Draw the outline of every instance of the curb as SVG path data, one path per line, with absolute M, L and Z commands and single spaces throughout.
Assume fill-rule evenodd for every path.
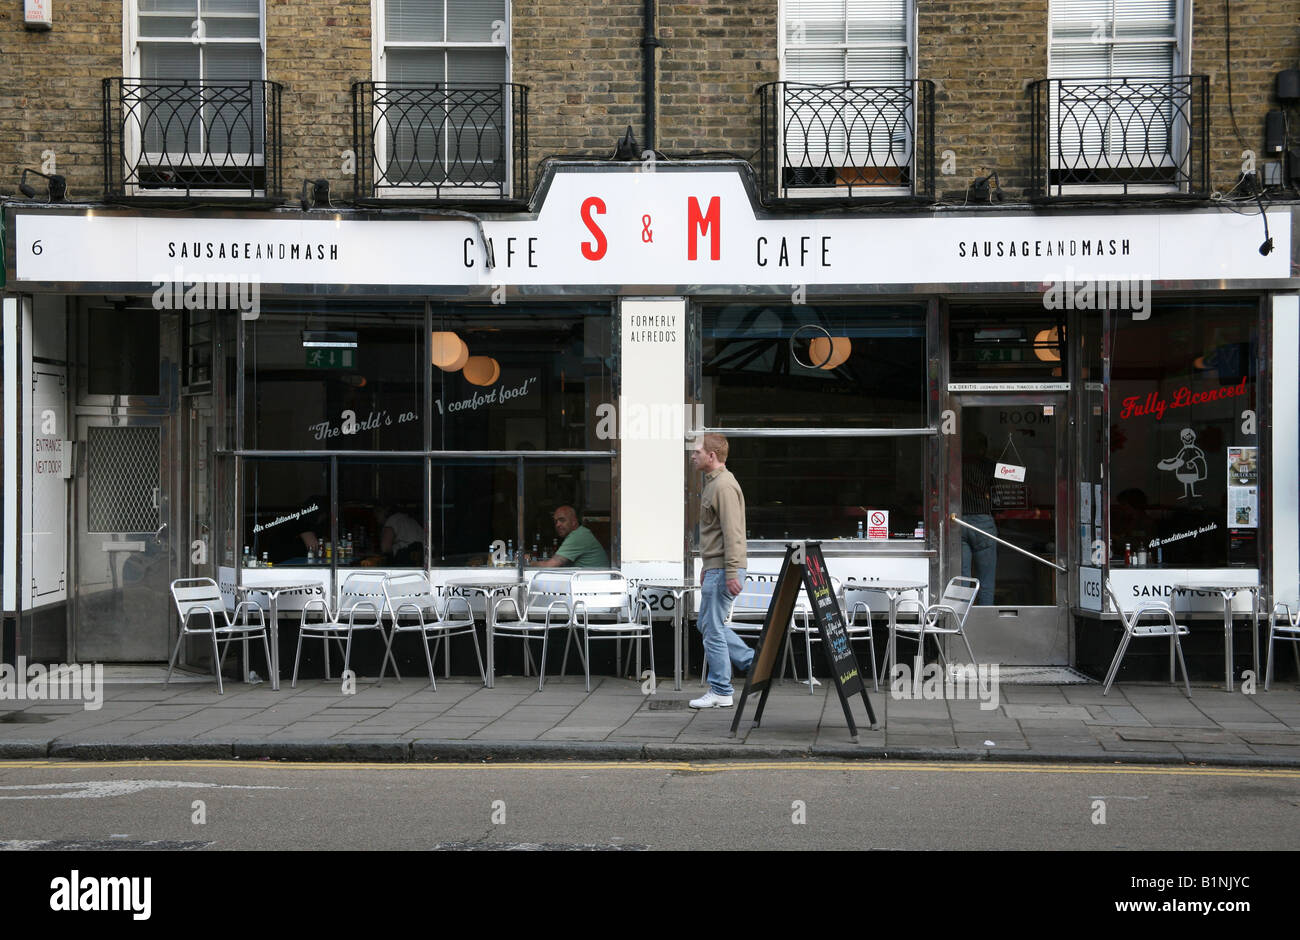
M 645 746 L 634 742 L 531 741 L 481 741 L 422 739 L 412 742 L 410 760 L 415 761 L 489 761 L 512 762 L 539 760 L 602 761 L 632 761 L 645 759 Z
M 380 762 L 399 763 L 409 761 L 410 746 L 408 742 L 363 738 L 349 741 L 291 741 L 235 740 L 232 749 L 234 759 L 251 760 L 322 761 L 357 762 Z
M 231 741 L 199 741 L 183 739 L 162 739 L 151 741 L 64 741 L 56 739 L 48 743 L 41 756 L 53 758 L 96 761 L 101 760 L 195 760 L 230 759 L 232 752 Z
M 15 760 L 42 759 L 47 758 L 48 742 L 43 740 L 7 740 L 0 742 L 0 760 Z
M 832 744 L 803 747 L 784 745 L 672 744 L 639 742 L 536 741 L 423 739 L 407 741 L 359 738 L 355 740 L 275 741 L 260 740 L 206 741 L 166 739 L 134 741 L 0 741 L 0 760 L 33 760 L 54 759 L 91 761 L 272 760 L 276 761 L 382 763 L 586 761 L 632 762 L 789 761 L 894 761 L 972 763 L 1040 763 L 1114 765 L 1210 766 L 1291 769 L 1300 768 L 1300 753 L 1296 757 L 1235 754 L 1180 755 L 1163 752 L 1130 752 L 994 750 L 983 748 L 890 748 L 877 745 Z

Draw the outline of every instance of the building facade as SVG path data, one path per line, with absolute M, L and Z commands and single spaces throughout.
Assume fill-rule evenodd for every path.
M 630 576 L 692 575 L 699 483 L 685 458 L 695 432 L 724 431 L 748 501 L 751 573 L 770 576 L 790 539 L 821 539 L 833 573 L 883 613 L 871 581 L 918 580 L 934 593 L 963 571 L 982 580 L 971 629 L 976 655 L 1002 664 L 1104 670 L 1119 635 L 1111 606 L 1162 595 L 1208 627 L 1193 632 L 1192 671 L 1223 674 L 1220 595 L 1174 593 L 1182 582 L 1259 583 L 1268 599 L 1295 598 L 1300 562 L 1300 322 L 1296 227 L 1300 148 L 1300 0 L 1225 6 L 1188 0 L 1041 0 L 978 5 L 904 0 L 770 0 L 747 4 L 477 0 L 265 3 L 260 0 L 131 0 L 0 11 L 0 180 L 15 181 L 4 203 L 4 655 L 63 661 L 164 662 L 178 634 L 166 586 L 177 577 L 211 576 L 230 589 L 291 572 L 333 587 L 352 569 L 424 568 L 440 583 L 499 561 L 501 552 L 553 554 L 555 509 L 569 504 Z M 1253 669 L 1245 616 L 1239 618 L 1237 666 Z

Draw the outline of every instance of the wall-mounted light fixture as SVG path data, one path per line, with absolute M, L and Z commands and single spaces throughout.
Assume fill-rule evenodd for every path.
M 328 207 L 330 203 L 330 185 L 327 179 L 321 178 L 315 179 L 304 179 L 299 200 L 302 209 L 307 210 L 317 206 Z
M 26 181 L 29 174 L 45 179 L 47 183 L 48 202 L 62 202 L 66 196 L 67 186 L 66 177 L 56 174 L 47 174 L 33 169 L 24 169 L 20 177 L 19 190 L 25 197 L 32 198 L 36 197 L 36 189 Z

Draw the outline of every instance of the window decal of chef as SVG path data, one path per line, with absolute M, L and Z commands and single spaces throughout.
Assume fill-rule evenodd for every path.
M 1192 429 L 1186 428 L 1179 432 L 1183 447 L 1175 457 L 1160 461 L 1156 467 L 1160 470 L 1174 472 L 1176 479 L 1184 484 L 1184 494 L 1177 499 L 1185 499 L 1189 497 L 1200 498 L 1200 494 L 1195 493 L 1195 483 L 1205 480 L 1208 475 L 1208 465 L 1203 451 L 1195 445 L 1196 435 Z

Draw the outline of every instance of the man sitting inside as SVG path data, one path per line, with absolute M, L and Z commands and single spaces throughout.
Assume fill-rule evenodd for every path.
M 380 547 L 382 552 L 392 564 L 400 565 L 422 566 L 424 561 L 424 531 L 422 526 L 408 515 L 391 507 L 380 507 L 378 514 L 381 526 Z
M 610 568 L 609 557 L 589 528 L 580 525 L 574 508 L 566 505 L 557 508 L 553 515 L 555 530 L 562 541 L 553 557 L 546 560 L 529 559 L 532 565 L 538 567 L 550 567 L 573 566 L 585 568 Z

